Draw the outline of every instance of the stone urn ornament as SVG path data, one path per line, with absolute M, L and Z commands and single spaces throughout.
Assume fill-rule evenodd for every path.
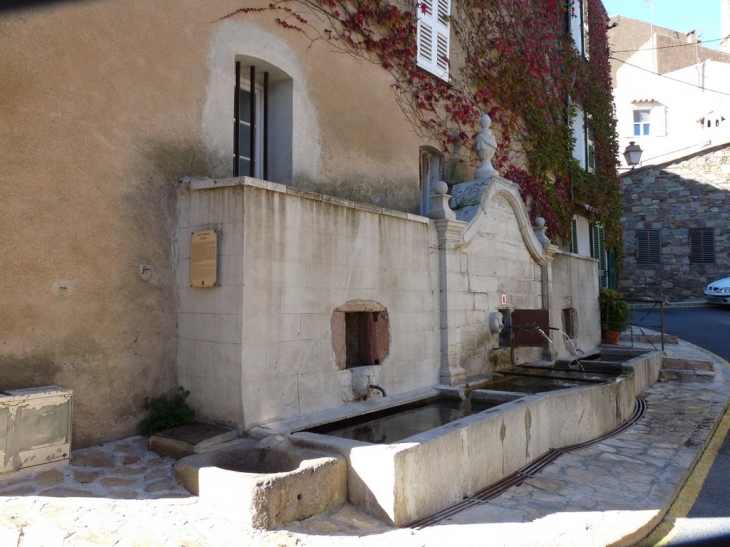
M 496 140 L 490 128 L 491 124 L 491 118 L 486 113 L 480 118 L 481 130 L 476 137 L 475 148 L 476 152 L 481 161 L 479 168 L 475 171 L 475 179 L 479 179 L 490 178 L 499 175 L 496 169 L 492 166 L 491 161 L 496 151 L 497 145 Z

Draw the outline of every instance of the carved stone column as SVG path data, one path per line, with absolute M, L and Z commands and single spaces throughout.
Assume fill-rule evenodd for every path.
M 541 217 L 537 217 L 533 229 L 538 240 L 543 247 L 545 254 L 546 263 L 541 267 L 542 308 L 550 311 L 550 301 L 552 278 L 552 262 L 558 247 L 552 244 L 546 233 L 546 229 L 545 220 Z M 543 359 L 549 360 L 553 360 L 552 349 L 549 347 L 543 351 Z M 555 321 L 554 317 L 551 321 Z
M 431 198 L 434 204 L 428 216 L 434 221 L 438 236 L 439 260 L 439 308 L 440 330 L 440 383 L 447 385 L 463 385 L 466 380 L 466 371 L 458 364 L 459 353 L 458 334 L 455 328 L 450 327 L 449 318 L 450 304 L 454 301 L 453 292 L 449 285 L 449 275 L 461 274 L 459 261 L 455 255 L 455 250 L 463 241 L 463 231 L 467 223 L 456 220 L 456 214 L 449 208 L 448 201 L 450 196 L 446 194 L 448 187 L 446 183 L 440 182 L 434 185 L 434 194 Z

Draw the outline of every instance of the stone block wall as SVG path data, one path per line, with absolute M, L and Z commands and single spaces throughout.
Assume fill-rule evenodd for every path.
M 502 309 L 504 314 L 516 308 L 537 309 L 542 307 L 541 267 L 532 257 L 523 240 L 517 218 L 512 208 L 504 197 L 496 196 L 490 203 L 488 214 L 477 220 L 475 233 L 456 253 L 459 258 L 460 271 L 451 273 L 458 297 L 450 308 L 450 313 L 458 316 L 456 325 L 461 327 L 459 334 L 460 349 L 459 362 L 469 376 L 484 371 L 492 350 L 499 347 L 498 336 L 488 332 L 486 328 L 486 315 L 489 310 Z M 539 359 L 539 353 L 532 349 L 519 349 L 517 356 L 518 362 Z M 506 295 L 507 303 L 502 305 L 502 294 Z
M 444 226 L 421 217 L 359 204 L 245 177 L 228 179 L 198 179 L 185 184 L 179 195 L 178 262 L 178 382 L 191 392 L 189 401 L 204 419 L 236 424 L 240 429 L 335 408 L 370 395 L 367 384 L 377 384 L 391 395 L 483 373 L 511 363 L 541 359 L 541 348 L 493 351 L 499 347 L 499 335 L 489 333 L 486 322 L 489 310 L 543 309 L 554 247 L 545 248 L 536 237 L 515 185 L 502 179 L 474 188 L 482 199 L 480 212 L 466 221 L 454 221 L 448 246 L 439 231 Z M 581 316 L 581 348 L 593 347 L 598 340 L 596 261 L 567 255 L 556 260 L 554 302 L 571 302 Z M 190 238 L 193 231 L 215 229 L 219 237 L 217 286 L 209 288 L 190 287 Z M 550 324 L 560 325 L 560 305 L 554 304 Z
M 209 419 L 239 423 L 244 428 L 274 420 L 308 414 L 342 405 L 358 396 L 353 391 L 354 375 L 365 374 L 368 382 L 382 386 L 389 393 L 405 391 L 438 383 L 438 278 L 432 278 L 435 237 L 426 218 L 366 206 L 253 179 L 242 178 L 195 184 L 181 194 L 180 230 L 179 305 L 180 340 L 178 357 L 180 382 L 191 391 L 190 402 Z M 341 369 L 334 353 L 331 323 L 345 311 L 386 309 L 391 333 L 386 361 L 378 365 Z M 189 288 L 189 232 L 209 228 L 220 229 L 220 286 L 211 289 Z
M 703 300 L 703 290 L 709 282 L 730 275 L 730 146 L 714 148 L 681 160 L 660 166 L 630 172 L 622 177 L 624 244 L 625 258 L 620 290 L 626 295 L 664 297 L 672 301 Z M 715 240 L 715 264 L 690 264 L 689 231 L 693 228 L 714 228 Z M 661 242 L 661 264 L 637 264 L 636 232 L 642 229 L 659 229 Z
M 575 333 L 573 339 L 577 349 L 591 349 L 600 344 L 600 316 L 598 298 L 598 263 L 595 259 L 559 250 L 555 255 L 552 265 L 551 302 L 550 310 L 551 316 L 551 325 L 566 330 L 562 316 L 565 309 L 575 310 Z M 562 355 L 568 354 L 570 348 L 566 347 L 564 336 L 554 331 L 551 336 L 556 351 Z

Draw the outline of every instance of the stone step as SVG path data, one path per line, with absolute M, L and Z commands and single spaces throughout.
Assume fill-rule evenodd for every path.
M 207 452 L 222 444 L 238 438 L 239 434 L 237 429 L 225 426 L 200 422 L 195 422 L 166 430 L 150 436 L 148 443 L 149 449 L 163 456 L 177 459 L 197 453 Z
M 713 362 L 708 360 L 685 359 L 664 357 L 663 362 L 663 368 L 675 370 L 696 370 L 713 371 L 714 369 Z
M 661 369 L 659 375 L 660 380 L 670 381 L 693 382 L 713 382 L 715 377 L 715 373 L 710 371 L 700 370 L 665 369 Z
M 629 332 L 625 332 L 620 335 L 619 340 L 623 342 L 632 342 L 660 344 L 661 342 L 661 334 L 643 334 L 634 330 L 633 334 Z M 664 333 L 664 344 L 678 344 L 678 338 L 676 335 Z

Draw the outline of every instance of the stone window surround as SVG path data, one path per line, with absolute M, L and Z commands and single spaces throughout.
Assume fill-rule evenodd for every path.
M 331 339 L 336 365 L 339 370 L 351 369 L 361 366 L 378 366 L 383 364 L 389 354 L 391 342 L 390 321 L 386 307 L 376 301 L 366 300 L 354 300 L 337 307 L 333 312 L 330 319 Z M 369 353 L 378 362 L 356 364 L 348 363 L 348 327 L 347 314 L 366 314 L 372 313 L 377 319 L 371 324 L 371 328 L 365 337 L 370 339 L 374 346 Z

